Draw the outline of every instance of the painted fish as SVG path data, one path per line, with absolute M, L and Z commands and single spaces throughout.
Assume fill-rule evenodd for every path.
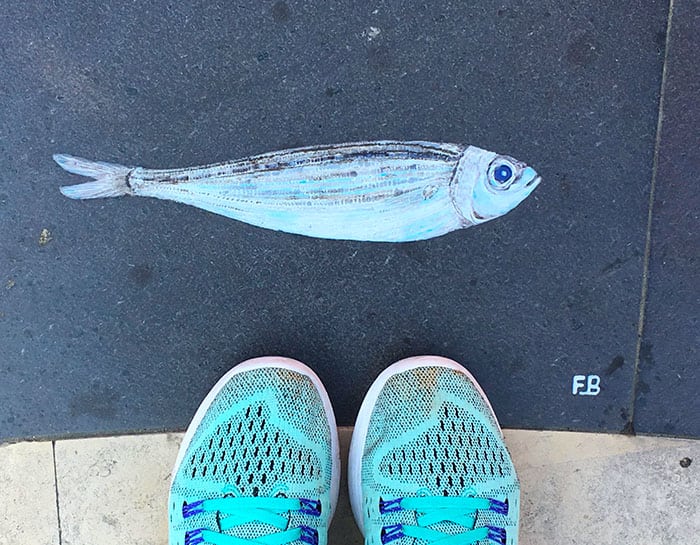
M 188 204 L 260 227 L 321 238 L 369 241 L 403 242 L 427 239 L 494 219 L 513 209 L 533 191 L 541 179 L 534 169 L 512 158 L 471 146 L 426 142 L 378 141 L 302 148 L 268 153 L 243 159 L 200 167 L 160 170 L 90 161 L 66 155 L 54 155 L 55 161 L 68 172 L 94 178 L 91 182 L 61 187 L 62 194 L 75 200 L 128 195 L 154 197 Z

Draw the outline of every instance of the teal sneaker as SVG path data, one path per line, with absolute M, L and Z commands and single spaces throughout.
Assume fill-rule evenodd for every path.
M 495 415 L 484 393 L 470 374 L 456 362 L 435 356 L 420 356 L 397 362 L 381 373 L 368 392 L 360 408 L 352 438 L 349 456 L 349 492 L 354 517 L 368 544 L 421 545 L 433 543 L 444 545 L 489 544 L 516 545 L 518 540 L 519 500 L 519 482 Z
M 265 357 L 246 361 L 233 368 L 217 383 L 198 409 L 183 439 L 174 468 L 169 501 L 169 541 L 171 545 L 196 545 L 200 544 L 231 545 L 257 544 L 274 545 L 291 544 L 326 545 L 329 525 L 337 502 L 339 487 L 339 449 L 335 419 L 328 396 L 319 378 L 305 365 L 294 360 L 276 357 Z

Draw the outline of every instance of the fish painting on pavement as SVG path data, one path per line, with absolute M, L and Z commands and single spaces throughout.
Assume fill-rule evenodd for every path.
M 72 199 L 89 199 L 127 195 L 153 197 L 187 204 L 260 227 L 320 238 L 364 241 L 405 242 L 428 239 L 485 222 L 506 214 L 529 196 L 542 179 L 534 169 L 516 159 L 472 146 L 427 142 L 376 141 L 301 148 L 268 153 L 232 161 L 204 166 L 172 169 L 151 169 L 91 161 L 67 155 L 54 155 L 55 161 L 68 172 L 94 178 L 91 182 L 62 187 L 61 192 Z

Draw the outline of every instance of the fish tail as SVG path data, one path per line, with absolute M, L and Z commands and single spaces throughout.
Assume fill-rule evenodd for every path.
M 111 163 L 91 161 L 77 157 L 61 154 L 54 154 L 53 158 L 59 166 L 71 173 L 94 178 L 94 181 L 68 186 L 64 186 L 59 189 L 63 195 L 72 199 L 88 199 L 119 196 L 133 194 L 128 182 L 128 176 L 133 169 L 125 166 Z

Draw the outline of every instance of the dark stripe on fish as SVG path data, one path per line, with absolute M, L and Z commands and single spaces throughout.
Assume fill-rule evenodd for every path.
M 421 161 L 441 161 L 452 162 L 459 159 L 459 153 L 440 148 L 420 145 L 408 146 L 403 145 L 393 149 L 377 146 L 377 149 L 359 149 L 354 146 L 349 146 L 301 149 L 256 156 L 248 159 L 220 163 L 199 167 L 202 172 L 194 172 L 190 169 L 161 171 L 153 170 L 140 176 L 143 181 L 173 184 L 251 173 L 271 172 L 291 168 L 301 168 L 309 166 L 330 163 L 341 165 L 359 160 L 390 159 Z M 357 172 L 350 170 L 346 173 L 340 173 L 333 175 L 336 177 L 341 174 L 351 177 L 357 176 Z M 405 168 L 417 168 L 407 164 Z M 318 152 L 333 152 L 322 155 Z M 316 181 L 324 178 L 316 176 Z

